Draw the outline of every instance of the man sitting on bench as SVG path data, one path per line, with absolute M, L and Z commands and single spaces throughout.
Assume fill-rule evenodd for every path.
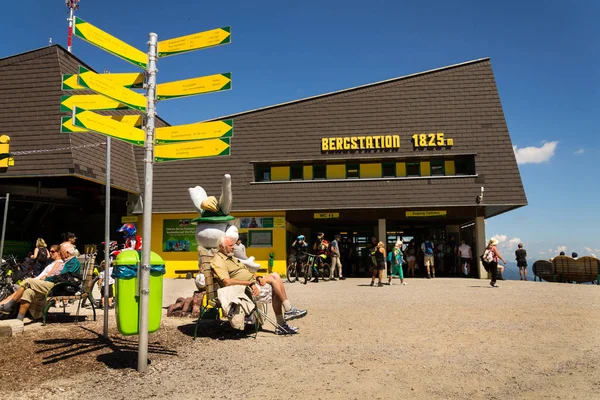
M 285 321 L 303 317 L 307 314 L 307 310 L 299 310 L 292 306 L 285 291 L 283 283 L 279 274 L 273 273 L 260 277 L 255 277 L 253 273 L 242 263 L 233 256 L 235 240 L 228 236 L 224 236 L 218 239 L 218 248 L 219 252 L 215 255 L 211 263 L 211 267 L 217 277 L 225 286 L 238 285 L 242 285 L 251 287 L 253 297 L 258 297 L 262 291 L 269 290 L 269 285 L 273 290 L 272 303 L 277 322 L 282 327 L 275 330 L 276 335 L 294 334 L 298 333 L 298 328 L 288 325 Z M 282 314 L 282 305 L 286 312 Z
M 20 302 L 18 317 L 19 320 L 23 320 L 33 301 L 43 299 L 44 297 L 57 282 L 61 282 L 59 276 L 68 272 L 80 274 L 80 264 L 78 260 L 74 255 L 75 251 L 75 246 L 68 242 L 63 242 L 60 246 L 60 255 L 64 262 L 64 265 L 60 274 L 46 277 L 45 280 L 39 280 L 35 278 L 29 278 L 24 280 L 20 287 L 13 295 L 8 298 L 9 300 L 0 305 L 0 313 L 9 313 L 15 303 Z

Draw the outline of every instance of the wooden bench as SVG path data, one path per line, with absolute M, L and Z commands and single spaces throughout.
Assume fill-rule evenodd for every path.
M 579 283 L 595 281 L 600 284 L 600 260 L 596 258 L 588 256 L 579 258 L 576 260 L 570 257 L 564 256 L 557 256 L 551 262 L 543 260 L 536 261 L 532 266 L 532 270 L 534 274 L 534 281 L 537 279 L 555 282 L 575 282 Z

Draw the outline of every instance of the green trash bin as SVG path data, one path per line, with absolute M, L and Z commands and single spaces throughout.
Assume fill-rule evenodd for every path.
M 112 277 L 116 280 L 116 310 L 117 326 L 122 335 L 134 335 L 139 334 L 139 305 L 140 299 L 138 293 L 138 268 L 141 258 L 141 251 L 129 250 L 124 250 L 115 259 Z M 162 311 L 163 277 L 165 270 L 165 265 L 164 260 L 157 254 L 151 251 L 150 263 L 151 265 L 149 287 L 149 303 L 148 332 L 152 333 L 158 330 L 160 326 Z

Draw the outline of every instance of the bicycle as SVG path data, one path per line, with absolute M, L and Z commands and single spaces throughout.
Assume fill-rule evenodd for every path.
M 289 283 L 293 283 L 297 281 L 304 274 L 304 270 L 306 262 L 307 262 L 306 258 L 307 254 L 306 252 L 301 252 L 299 256 L 293 255 L 295 256 L 290 257 L 290 262 L 286 269 L 286 277 Z
M 325 262 L 326 256 L 325 254 L 315 255 L 307 253 L 308 259 L 304 266 L 304 284 L 307 284 L 310 279 L 314 276 L 316 278 L 320 278 L 325 281 L 328 281 L 330 278 L 330 265 Z

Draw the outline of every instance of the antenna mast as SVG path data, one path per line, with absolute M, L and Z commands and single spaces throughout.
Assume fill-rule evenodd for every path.
M 69 10 L 69 15 L 67 19 L 69 23 L 68 34 L 68 47 L 67 49 L 71 54 L 72 50 L 72 38 L 73 34 L 74 16 L 74 11 L 79 9 L 79 4 L 80 0 L 65 0 L 66 5 Z

